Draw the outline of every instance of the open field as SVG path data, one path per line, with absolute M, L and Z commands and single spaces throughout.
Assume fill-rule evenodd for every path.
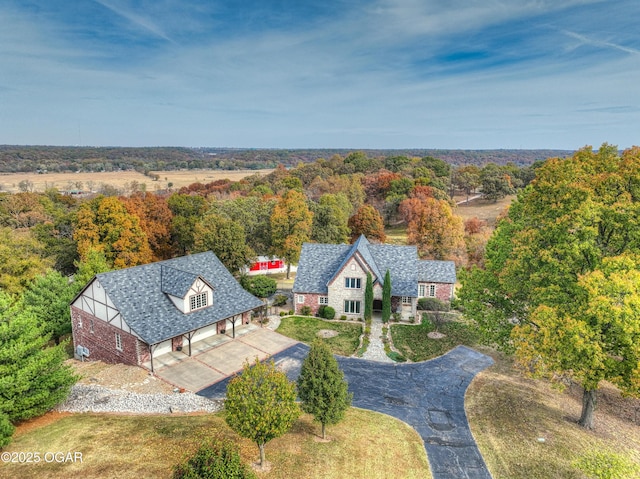
M 514 369 L 510 359 L 489 350 L 482 351 L 493 356 L 496 364 L 482 372 L 474 379 L 467 393 L 465 404 L 472 431 L 490 471 L 495 479 L 519 479 L 542 478 L 585 479 L 589 477 L 636 479 L 640 477 L 640 473 L 627 472 L 622 475 L 586 476 L 576 466 L 576 462 L 596 452 L 613 453 L 640 467 L 640 399 L 623 399 L 615 388 L 606 385 L 600 390 L 595 422 L 595 431 L 587 431 L 577 425 L 581 407 L 581 388 L 574 386 L 563 393 L 551 387 L 548 382 L 524 378 Z M 613 469 L 605 464 L 601 464 L 609 474 Z
M 5 449 L 9 452 L 20 451 L 41 452 L 43 458 L 46 451 L 69 451 L 82 453 L 82 462 L 20 464 L 0 463 L 0 478 L 56 479 L 62 477 L 72 479 L 117 478 L 169 478 L 174 465 L 181 462 L 195 451 L 203 439 L 210 437 L 228 437 L 238 444 L 244 461 L 250 463 L 258 459 L 258 447 L 250 441 L 240 438 L 226 426 L 222 414 L 155 416 L 77 414 L 65 416 L 56 415 L 39 428 L 19 429 L 12 444 Z M 267 461 L 271 463 L 271 471 L 257 473 L 260 479 L 360 478 L 364 479 L 411 478 L 431 478 L 425 450 L 421 439 L 415 431 L 403 422 L 382 414 L 351 408 L 343 421 L 326 429 L 331 442 L 318 441 L 319 427 L 308 414 L 300 418 L 289 433 L 268 443 L 265 448 Z
M 172 190 L 197 182 L 206 183 L 222 179 L 228 179 L 232 181 L 238 181 L 243 178 L 256 174 L 264 175 L 270 173 L 272 169 L 265 170 L 192 170 L 160 171 L 152 172 L 159 175 L 159 181 L 154 181 L 149 177 L 135 171 L 71 173 L 22 173 L 0 174 L 0 190 L 14 193 L 19 191 L 19 183 L 24 180 L 32 182 L 34 191 L 41 192 L 48 188 L 54 187 L 60 190 L 82 189 L 87 191 L 98 189 L 101 184 L 107 184 L 119 189 L 126 189 L 126 185 L 136 180 L 139 184 L 145 184 L 148 191 L 168 188 L 168 183 L 172 183 Z
M 473 217 L 476 217 L 487 222 L 492 229 L 495 225 L 497 217 L 507 208 L 516 197 L 516 195 L 510 195 L 496 202 L 485 200 L 480 198 L 472 200 L 467 204 L 465 203 L 457 206 L 454 213 L 466 220 Z M 457 196 L 453 199 L 456 201 L 462 201 L 466 199 L 466 196 Z

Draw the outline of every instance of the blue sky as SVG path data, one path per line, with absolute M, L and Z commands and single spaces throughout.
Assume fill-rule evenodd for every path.
M 322 1 L 246 0 L 0 0 L 0 144 L 263 147 L 268 148 L 547 148 L 571 149 L 608 142 L 623 148 L 640 144 L 640 5 L 637 0 L 326 0 Z

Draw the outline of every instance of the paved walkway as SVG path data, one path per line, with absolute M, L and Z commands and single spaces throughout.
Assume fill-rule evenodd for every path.
M 373 314 L 371 328 L 370 341 L 368 346 L 362 357 L 364 359 L 382 362 L 393 363 L 394 361 L 390 358 L 387 355 L 384 348 L 384 344 L 382 340 L 382 328 L 383 326 L 381 314 Z
M 459 346 L 443 356 L 429 361 L 407 364 L 385 363 L 354 358 L 337 357 L 349 385 L 349 390 L 354 393 L 353 405 L 393 416 L 411 425 L 422 436 L 434 479 L 492 479 L 469 428 L 464 407 L 464 396 L 468 386 L 475 375 L 493 363 L 491 358 L 464 346 Z M 291 380 L 295 380 L 299 373 L 301 364 L 310 347 L 300 343 L 272 356 L 277 365 L 286 372 Z M 211 398 L 224 398 L 228 379 L 202 390 L 198 394 Z

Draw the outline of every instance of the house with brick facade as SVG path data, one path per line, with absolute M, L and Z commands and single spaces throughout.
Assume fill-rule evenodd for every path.
M 385 274 L 389 270 L 391 282 L 392 311 L 400 313 L 405 318 L 417 315 L 417 300 L 422 297 L 432 297 L 447 302 L 452 299 L 456 277 L 455 264 L 451 261 L 419 260 L 416 247 L 370 243 L 363 235 L 353 245 L 305 243 L 302 248 L 296 277 L 293 288 L 295 312 L 299 314 L 304 306 L 308 306 L 314 315 L 322 305 L 334 307 L 337 316 L 345 315 L 349 318 L 361 318 L 364 314 L 364 301 L 367 273 L 372 273 L 374 301 L 373 307 L 374 311 L 382 309 L 382 292 Z
M 235 335 L 236 326 L 249 323 L 251 312 L 263 306 L 262 301 L 245 291 L 211 251 L 120 270 L 97 274 L 70 303 L 74 350 L 88 352 L 90 358 L 112 363 L 123 363 L 147 367 L 153 371 L 153 359 L 172 351 L 181 351 L 191 356 L 191 344 L 216 334 Z

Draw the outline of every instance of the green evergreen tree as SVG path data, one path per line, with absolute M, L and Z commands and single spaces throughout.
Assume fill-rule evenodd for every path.
M 298 389 L 303 411 L 313 415 L 315 421 L 320 422 L 322 426 L 322 438 L 325 439 L 325 426 L 338 423 L 344 416 L 346 409 L 351 405 L 352 395 L 348 391 L 348 385 L 340 368 L 337 361 L 326 344 L 321 339 L 317 339 L 312 343 L 309 353 L 303 362 L 298 380 Z
M 367 275 L 365 291 L 364 317 L 365 320 L 370 320 L 372 316 L 373 306 L 373 291 L 372 276 L 370 272 L 367 272 Z
M 267 442 L 286 433 L 300 415 L 300 409 L 296 401 L 296 389 L 295 384 L 289 381 L 285 373 L 277 370 L 273 361 L 266 363 L 262 363 L 256 358 L 254 364 L 245 363 L 242 373 L 236 376 L 229 382 L 224 407 L 226 414 L 225 419 L 230 428 L 240 435 L 253 441 L 258 445 L 260 452 L 260 465 L 265 466 L 265 458 L 264 447 Z
M 391 282 L 390 273 L 387 269 L 385 276 L 383 287 L 382 306 L 382 319 L 383 323 L 387 323 L 390 319 L 391 315 Z
M 64 363 L 66 355 L 63 344 L 53 347 L 47 347 L 50 337 L 44 331 L 44 326 L 39 324 L 34 314 L 24 308 L 22 303 L 12 304 L 9 295 L 0 292 L 0 415 L 5 414 L 12 423 L 41 415 L 55 406 L 66 398 L 76 378 Z
M 15 430 L 15 428 L 8 418 L 6 414 L 0 413 L 0 449 L 7 445 L 11 442 L 11 438 Z
M 69 304 L 76 293 L 74 285 L 69 283 L 68 279 L 60 273 L 52 270 L 45 275 L 37 278 L 25 290 L 23 298 L 25 307 L 35 315 L 39 323 L 44 326 L 45 333 L 49 333 L 56 344 L 60 344 L 60 338 L 71 333 L 71 321 Z

